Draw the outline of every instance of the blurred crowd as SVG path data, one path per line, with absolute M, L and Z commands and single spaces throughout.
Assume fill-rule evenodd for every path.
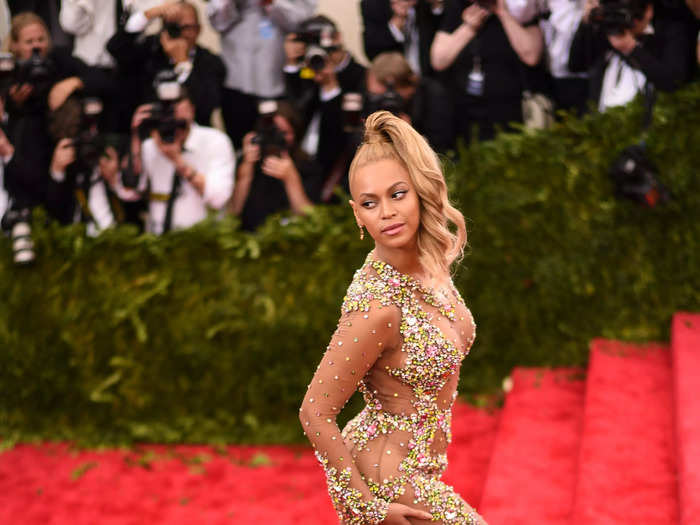
M 16 263 L 32 261 L 31 214 L 40 205 L 51 218 L 64 224 L 84 223 L 90 236 L 122 222 L 156 234 L 191 226 L 213 213 L 239 215 L 243 229 L 254 230 L 271 214 L 285 209 L 301 215 L 310 205 L 338 200 L 336 188 L 347 188 L 347 169 L 361 137 L 362 117 L 384 108 L 411 122 L 439 153 L 453 150 L 457 141 L 486 140 L 515 123 L 544 128 L 564 110 L 580 114 L 626 104 L 649 87 L 670 92 L 695 78 L 700 54 L 699 26 L 700 0 L 360 0 L 366 66 L 348 51 L 336 21 L 316 13 L 318 0 L 208 0 L 205 17 L 192 2 L 139 0 L 0 0 L 0 157 L 1 163 L 0 212 L 3 229 L 11 236 Z M 197 44 L 204 22 L 220 34 L 221 50 L 218 55 Z

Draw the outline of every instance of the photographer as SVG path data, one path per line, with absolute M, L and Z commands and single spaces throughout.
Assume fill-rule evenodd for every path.
M 124 26 L 119 28 L 107 43 L 107 49 L 116 61 L 124 82 L 129 82 L 123 96 L 129 92 L 129 87 L 133 87 L 129 106 L 131 114 L 137 105 L 153 100 L 153 82 L 156 75 L 163 70 L 173 68 L 178 74 L 180 82 L 188 89 L 196 110 L 195 121 L 201 125 L 209 127 L 213 110 L 222 104 L 222 85 L 226 72 L 221 58 L 195 43 L 201 31 L 196 7 L 188 2 L 168 2 L 144 11 L 134 11 Z M 146 36 L 141 35 L 149 23 L 161 19 L 164 25 L 158 34 Z
M 152 233 L 162 234 L 175 229 L 189 227 L 205 219 L 210 209 L 221 210 L 230 198 L 234 182 L 235 158 L 232 146 L 227 136 L 218 130 L 198 125 L 195 121 L 195 107 L 185 87 L 164 108 L 153 105 L 144 105 L 138 108 L 133 118 L 132 155 L 136 156 L 130 174 L 138 176 L 135 186 L 140 194 L 145 194 L 149 203 L 146 230 Z M 139 140 L 139 129 L 148 129 L 149 138 L 141 144 Z M 125 181 L 123 172 L 121 182 L 126 186 L 133 186 Z
M 436 32 L 440 25 L 444 9 L 444 0 L 361 0 L 361 11 L 364 24 L 363 39 L 365 52 L 370 61 L 383 52 L 396 51 L 402 53 L 408 61 L 412 70 L 424 78 L 435 74 L 430 62 L 430 48 Z
M 536 19 L 544 36 L 548 71 L 551 77 L 549 89 L 557 109 L 566 110 L 574 110 L 580 115 L 585 112 L 588 99 L 588 80 L 587 73 L 577 73 L 569 70 L 569 59 L 571 44 L 582 17 L 586 0 L 506 0 L 507 7 L 513 16 L 523 24 Z
M 246 230 L 254 230 L 271 214 L 287 209 L 296 214 L 302 214 L 315 202 L 319 202 L 322 183 L 322 173 L 319 164 L 301 150 L 296 139 L 301 128 L 300 118 L 292 106 L 286 101 L 261 103 L 260 116 L 255 131 L 247 133 L 244 138 L 243 158 L 236 175 L 236 183 L 230 205 L 231 212 L 241 217 L 242 228 Z
M 208 9 L 211 25 L 221 34 L 221 55 L 227 68 L 222 109 L 222 114 L 227 132 L 235 147 L 239 149 L 244 134 L 253 127 L 257 118 L 257 104 L 260 99 L 277 99 L 283 96 L 285 88 L 282 70 L 284 63 L 284 34 L 297 30 L 299 23 L 312 16 L 319 0 L 214 0 L 209 3 Z
M 450 103 L 448 94 L 439 82 L 430 78 L 421 78 L 412 71 L 408 62 L 399 52 L 390 52 L 381 54 L 374 59 L 367 73 L 367 87 L 364 113 L 367 114 L 384 109 L 388 110 L 412 124 L 417 131 L 426 137 L 433 148 L 440 152 L 445 152 L 453 146 L 454 132 L 451 125 L 453 109 Z
M 60 217 L 64 211 L 62 202 L 49 198 L 53 188 L 49 170 L 53 149 L 53 141 L 48 132 L 47 113 L 62 105 L 72 94 L 80 91 L 87 95 L 99 96 L 104 89 L 102 78 L 80 61 L 71 56 L 65 49 L 51 47 L 48 31 L 42 19 L 32 13 L 21 13 L 13 18 L 10 42 L 10 48 L 16 63 L 9 78 L 4 78 L 4 83 L 8 84 L 6 102 L 8 118 L 6 130 L 8 139 L 15 147 L 14 155 L 6 167 L 5 184 L 12 201 L 12 207 L 17 210 L 30 209 L 38 205 L 44 205 L 51 216 Z
M 507 127 L 510 122 L 523 122 L 521 101 L 528 72 L 526 66 L 535 66 L 540 62 L 543 46 L 542 34 L 536 24 L 523 26 L 510 14 L 505 5 L 505 0 L 447 0 L 441 26 L 436 35 L 431 48 L 431 63 L 437 71 L 449 70 L 448 86 L 454 98 L 457 118 L 457 134 L 465 139 L 467 143 L 471 141 L 472 127 L 477 126 L 479 139 L 486 140 L 494 137 L 497 126 Z
M 608 1 L 598 4 L 597 0 L 587 0 L 583 18 L 572 43 L 569 64 L 571 71 L 587 71 L 590 76 L 590 87 L 589 96 L 595 101 L 600 112 L 609 107 L 627 104 L 650 82 L 659 90 L 672 91 L 681 85 L 689 68 L 687 61 L 688 40 L 683 24 L 674 19 L 659 20 L 653 26 L 654 6 L 651 0 L 624 0 Z
M 317 159 L 325 174 L 330 172 L 345 146 L 345 138 L 342 128 L 341 100 L 344 94 L 350 92 L 359 92 L 363 91 L 366 71 L 344 47 L 341 34 L 333 21 L 321 14 L 303 22 L 298 33 L 290 33 L 285 40 L 285 52 L 287 60 L 284 70 L 287 96 L 292 101 L 303 120 L 303 133 L 301 137 L 301 147 L 304 152 Z
M 57 141 L 50 167 L 50 173 L 54 183 L 49 198 L 62 203 L 60 221 L 65 224 L 82 223 L 86 225 L 88 235 L 95 236 L 103 230 L 125 221 L 125 209 L 117 194 L 117 173 L 119 169 L 119 153 L 124 143 L 119 136 L 100 134 L 99 123 L 103 108 L 101 100 L 90 97 L 85 98 L 72 95 L 64 104 L 50 115 L 49 131 Z

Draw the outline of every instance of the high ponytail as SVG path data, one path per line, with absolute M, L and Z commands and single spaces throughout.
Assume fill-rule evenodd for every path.
M 351 182 L 358 169 L 374 162 L 391 158 L 401 163 L 407 171 L 419 198 L 420 206 L 420 222 L 417 234 L 417 244 L 420 263 L 427 273 L 434 277 L 450 272 L 451 266 L 461 259 L 467 239 L 465 221 L 461 213 L 451 205 L 448 198 L 446 185 L 439 160 L 424 138 L 409 124 L 387 111 L 381 111 L 371 114 L 366 120 L 363 141 L 356 153 L 349 170 L 349 177 Z M 455 233 L 450 230 L 450 225 L 454 225 Z

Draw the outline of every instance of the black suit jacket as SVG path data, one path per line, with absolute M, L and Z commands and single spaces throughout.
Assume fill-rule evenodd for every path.
M 390 0 L 361 0 L 361 11 L 364 24 L 363 40 L 365 52 L 369 60 L 373 60 L 380 53 L 390 51 L 397 51 L 404 54 L 404 44 L 396 40 L 387 25 L 393 14 L 390 4 Z M 424 0 L 419 0 L 416 6 L 416 21 L 419 37 L 419 57 L 422 76 L 431 76 L 435 73 L 430 62 L 430 48 L 436 32 L 440 25 L 442 15 L 434 15 L 429 3 Z
M 323 170 L 324 177 L 327 177 L 345 148 L 347 140 L 346 135 L 343 131 L 342 116 L 342 100 L 344 94 L 353 92 L 362 93 L 364 89 L 366 69 L 350 56 L 350 62 L 343 70 L 337 73 L 338 82 L 341 90 L 341 94 L 328 101 L 321 101 L 319 93 L 319 87 L 313 80 L 303 79 L 296 73 L 285 73 L 286 91 L 288 97 L 302 116 L 304 124 L 304 135 L 314 115 L 319 111 L 321 116 L 318 151 L 316 157 Z
M 632 67 L 644 73 L 648 81 L 658 89 L 665 91 L 675 90 L 687 79 L 690 69 L 687 50 L 689 37 L 686 25 L 672 17 L 653 20 L 654 34 L 643 35 L 638 39 L 640 43 L 629 56 L 621 56 Z M 604 76 L 608 61 L 608 52 L 616 52 L 604 35 L 593 30 L 592 25 L 582 22 L 577 30 L 570 49 L 569 68 L 572 72 L 589 72 L 589 98 L 597 103 L 600 98 Z
M 160 71 L 173 68 L 172 64 L 160 45 L 158 34 L 145 37 L 137 33 L 129 33 L 120 28 L 107 43 L 107 49 L 117 62 L 123 88 L 122 95 L 129 94 L 131 107 L 134 108 L 139 104 L 155 100 L 153 80 Z M 225 66 L 220 57 L 197 45 L 194 50 L 191 73 L 185 83 L 195 107 L 195 119 L 198 124 L 210 126 L 212 111 L 221 105 L 222 87 L 226 72 Z

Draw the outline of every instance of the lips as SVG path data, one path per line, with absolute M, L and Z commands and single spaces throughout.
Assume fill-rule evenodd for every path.
M 397 223 L 390 225 L 382 229 L 381 232 L 386 235 L 392 236 L 396 235 L 401 232 L 405 225 L 404 223 Z

